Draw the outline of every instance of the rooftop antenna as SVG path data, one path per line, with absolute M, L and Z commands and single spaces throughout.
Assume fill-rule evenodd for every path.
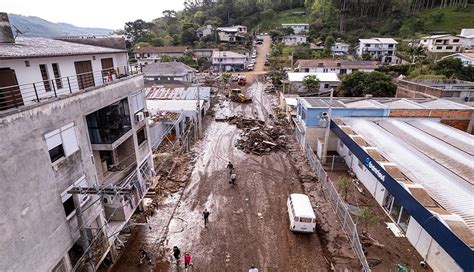
M 23 35 L 29 32 L 27 31 L 21 31 L 19 28 L 12 24 L 13 28 L 14 26 L 15 31 L 15 35 L 14 39 L 16 39 L 19 35 Z

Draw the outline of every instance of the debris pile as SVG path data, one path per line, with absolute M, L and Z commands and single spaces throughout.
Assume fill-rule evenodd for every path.
M 242 150 L 246 153 L 252 153 L 258 155 L 268 154 L 273 151 L 286 150 L 286 146 L 287 140 L 286 131 L 280 123 L 276 123 L 274 126 L 266 125 L 264 121 L 256 119 L 249 119 L 241 117 L 229 117 L 228 120 L 230 124 L 235 124 L 241 131 L 240 138 L 237 142 L 236 147 Z

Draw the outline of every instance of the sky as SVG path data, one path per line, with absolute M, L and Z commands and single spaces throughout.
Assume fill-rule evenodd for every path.
M 95 27 L 113 29 L 123 29 L 125 22 L 142 19 L 146 21 L 150 21 L 161 16 L 163 10 L 181 10 L 184 6 L 184 0 L 140 0 L 136 1 L 130 0 L 116 0 L 114 1 L 108 0 L 11 0 L 0 0 L 1 4 L 0 11 L 10 13 L 28 16 L 35 16 L 55 23 L 60 22 L 67 23 L 82 27 Z

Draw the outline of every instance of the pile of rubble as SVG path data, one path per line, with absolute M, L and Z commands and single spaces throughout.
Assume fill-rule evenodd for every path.
M 287 138 L 285 129 L 283 125 L 277 122 L 274 126 L 266 125 L 264 121 L 253 119 L 249 119 L 241 117 L 230 117 L 228 120 L 230 124 L 235 124 L 241 131 L 240 138 L 237 142 L 236 147 L 242 150 L 246 153 L 252 153 L 258 155 L 268 154 L 273 151 L 284 150 L 285 152 L 286 148 Z

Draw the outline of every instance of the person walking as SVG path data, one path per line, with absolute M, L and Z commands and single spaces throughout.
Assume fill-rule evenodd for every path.
M 228 165 L 227 166 L 228 170 L 229 168 L 229 173 L 232 174 L 232 173 L 234 169 L 234 168 L 233 164 L 229 161 Z
M 235 185 L 236 178 L 236 174 L 234 173 L 233 172 L 230 176 L 230 178 L 229 182 L 231 185 Z
M 185 268 L 188 268 L 191 264 L 192 257 L 191 256 L 189 253 L 185 253 L 185 258 L 184 256 L 185 264 Z
M 179 263 L 180 253 L 180 249 L 176 246 L 174 246 L 173 249 L 173 255 L 177 263 Z
M 206 208 L 203 212 L 203 215 L 205 227 L 207 226 L 208 220 L 210 213 Z

